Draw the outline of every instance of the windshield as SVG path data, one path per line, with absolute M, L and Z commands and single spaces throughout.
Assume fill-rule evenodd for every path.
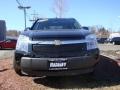
M 35 30 L 41 30 L 54 29 L 80 29 L 80 26 L 78 22 L 77 21 L 63 20 L 57 19 L 59 20 L 56 19 L 54 20 L 50 20 L 40 21 L 36 22 L 32 29 Z

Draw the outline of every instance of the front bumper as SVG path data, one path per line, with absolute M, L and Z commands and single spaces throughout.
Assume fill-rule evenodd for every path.
M 94 69 L 94 67 L 99 60 L 99 51 L 97 48 L 96 50 L 92 50 L 91 53 L 91 55 L 87 55 L 78 57 L 74 57 L 62 58 L 40 58 L 24 57 L 24 55 L 21 59 L 21 70 L 25 73 L 31 76 L 58 76 L 71 75 L 75 75 L 87 73 L 92 72 Z M 59 63 L 64 62 L 66 63 L 66 66 L 60 67 L 51 68 L 50 66 L 50 62 L 58 62 L 59 60 Z

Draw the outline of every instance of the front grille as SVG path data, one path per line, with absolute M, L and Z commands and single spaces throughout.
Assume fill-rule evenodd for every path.
M 43 41 L 50 40 L 50 41 L 55 40 L 62 40 L 60 41 L 67 40 L 84 40 L 85 38 L 85 36 L 76 36 L 72 37 L 74 36 L 70 37 L 66 37 L 62 36 L 63 37 L 56 37 L 58 36 L 54 37 L 50 37 L 46 36 L 48 37 L 32 37 L 33 42 L 34 41 L 38 41 L 43 40 Z
M 76 57 L 82 55 L 80 54 L 84 54 L 82 53 L 86 51 L 86 44 L 84 43 L 80 43 L 78 44 L 65 44 L 56 46 L 52 44 L 53 45 L 33 45 L 32 48 L 34 53 L 36 57 L 52 57 L 50 58 L 54 57 L 52 58 L 66 57 Z

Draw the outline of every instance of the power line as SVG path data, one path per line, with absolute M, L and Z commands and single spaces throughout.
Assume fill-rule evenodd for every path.
M 17 0 L 16 1 L 19 6 L 22 6 L 20 2 Z
M 34 17 L 28 21 L 34 22 L 39 18 L 38 14 L 39 15 L 34 9 L 34 11 L 31 15 Z

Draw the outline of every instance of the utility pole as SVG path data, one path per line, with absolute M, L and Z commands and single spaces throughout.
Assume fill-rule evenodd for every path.
M 26 13 L 27 15 L 26 10 L 32 8 L 29 6 L 25 6 L 21 5 L 21 3 L 17 0 L 16 1 L 18 4 L 19 5 L 18 8 L 24 11 L 24 17 L 25 27 L 26 29 Z
M 34 17 L 28 21 L 35 22 L 38 18 L 39 20 L 39 15 L 38 17 L 39 14 L 34 10 L 33 14 L 30 14 Z

